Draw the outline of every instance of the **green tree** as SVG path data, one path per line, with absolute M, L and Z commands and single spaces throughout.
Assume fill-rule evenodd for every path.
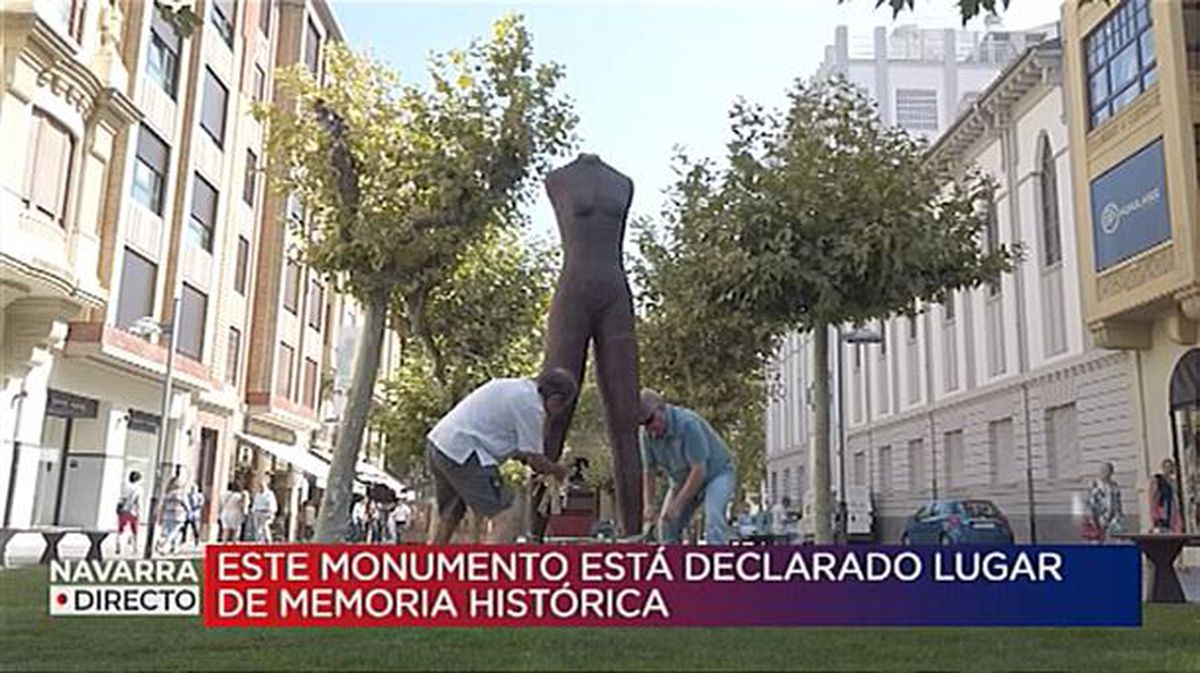
M 431 290 L 423 308 L 422 333 L 417 335 L 402 298 L 395 301 L 393 318 L 402 340 L 402 361 L 396 376 L 383 382 L 385 403 L 376 408 L 372 424 L 385 434 L 390 464 L 419 466 L 425 436 L 436 422 L 466 394 L 492 378 L 535 374 L 541 355 L 542 335 L 554 281 L 554 264 L 548 249 L 525 242 L 518 231 L 494 230 L 463 252 L 460 263 Z
M 353 294 L 364 306 L 364 328 L 357 348 L 343 431 L 339 435 L 317 527 L 317 540 L 328 543 L 342 538 L 348 522 L 351 485 L 372 399 L 387 316 L 393 297 L 402 296 L 413 323 L 422 324 L 425 297 L 444 275 L 455 268 L 460 253 L 491 229 L 517 221 L 518 207 L 530 198 L 535 177 L 548 170 L 551 159 L 570 148 L 575 117 L 571 106 L 556 90 L 564 74 L 560 66 L 533 62 L 531 38 L 519 17 L 509 16 L 495 22 L 490 39 L 473 41 L 468 48 L 430 57 L 430 87 L 402 83 L 397 73 L 386 65 L 334 44 L 324 51 L 326 83 L 317 83 L 301 65 L 281 70 L 276 77 L 277 103 L 257 106 L 256 115 L 267 122 L 268 174 L 276 191 L 299 198 L 309 216 L 300 233 L 304 236 L 303 261 L 337 281 L 340 290 Z
M 789 95 L 790 107 L 784 114 L 740 102 L 731 110 L 732 139 L 728 146 L 728 169 L 716 176 L 701 164 L 694 169 L 708 186 L 698 238 L 709 248 L 705 286 L 712 302 L 749 322 L 757 321 L 778 336 L 794 328 L 813 331 L 815 434 L 813 462 L 814 515 L 818 543 L 831 542 L 828 335 L 831 327 L 915 311 L 916 301 L 941 302 L 949 290 L 998 281 L 1000 273 L 1011 270 L 1017 251 L 983 239 L 992 209 L 993 183 L 975 169 L 957 175 L 926 160 L 925 145 L 898 128 L 885 125 L 865 93 L 841 80 L 796 84 Z
M 720 250 L 710 235 L 721 225 L 713 220 L 712 199 L 718 188 L 709 163 L 692 164 L 684 155 L 677 158 L 677 180 L 670 191 L 663 227 L 641 222 L 634 225 L 640 257 L 633 261 L 633 272 L 640 290 L 638 332 L 642 382 L 661 391 L 667 399 L 693 409 L 705 417 L 729 444 L 739 472 L 737 503 L 745 492 L 756 492 L 760 481 L 765 439 L 763 429 L 766 393 L 763 367 L 776 340 L 768 327 L 755 317 L 726 309 L 710 297 L 711 265 L 721 263 Z

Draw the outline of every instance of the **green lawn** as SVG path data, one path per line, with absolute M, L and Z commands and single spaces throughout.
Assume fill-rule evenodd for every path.
M 1200 606 L 1149 607 L 1142 629 L 396 629 L 321 629 L 205 630 L 197 618 L 48 618 L 45 568 L 0 571 L 0 670 L 117 670 L 140 669 L 308 670 L 513 669 L 545 670 L 648 669 L 695 670 L 733 669 L 1044 670 L 1200 670 Z

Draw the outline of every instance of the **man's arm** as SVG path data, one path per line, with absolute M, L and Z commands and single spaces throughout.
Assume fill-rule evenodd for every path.
M 675 519 L 681 514 L 686 504 L 698 493 L 705 481 L 707 472 L 705 464 L 701 462 L 692 464 L 687 478 L 667 507 L 665 514 L 667 519 Z
M 518 451 L 513 457 L 527 465 L 536 472 L 540 474 L 549 474 L 561 479 L 565 479 L 568 473 L 568 469 L 563 465 L 552 461 L 542 454 L 534 452 L 524 451 Z
M 706 480 L 707 474 L 706 462 L 709 454 L 709 450 L 706 437 L 702 431 L 699 423 L 689 421 L 682 429 L 682 439 L 684 453 L 690 465 L 690 471 L 684 482 L 677 490 L 666 511 L 668 518 L 677 518 L 682 512 L 685 506 L 700 490 Z

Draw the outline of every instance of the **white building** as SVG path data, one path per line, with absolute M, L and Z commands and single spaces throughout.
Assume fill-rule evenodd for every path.
M 930 160 L 983 168 L 998 181 L 991 240 L 1024 246 L 1025 256 L 1014 273 L 1005 274 L 997 284 L 954 293 L 945 305 L 921 306 L 917 318 L 892 318 L 872 326 L 884 336 L 881 344 L 840 345 L 845 401 L 845 472 L 847 485 L 868 487 L 875 502 L 880 541 L 898 542 L 905 518 L 932 499 L 970 496 L 994 500 L 1008 516 L 1019 540 L 1029 540 L 1031 492 L 1038 540 L 1078 540 L 1085 487 L 1102 462 L 1114 462 L 1117 481 L 1126 487 L 1127 526 L 1136 527 L 1137 436 L 1130 389 L 1137 381 L 1132 356 L 1093 348 L 1083 326 L 1079 298 L 1073 206 L 1061 77 L 1061 47 L 1055 38 L 1025 51 L 950 126 L 930 149 Z M 784 342 L 777 363 L 784 386 L 768 410 L 767 468 L 769 497 L 801 500 L 809 482 L 811 412 L 807 397 L 812 367 L 807 335 L 793 335 Z M 838 358 L 831 352 L 833 402 L 833 484 L 839 482 Z
M 991 16 L 986 32 L 950 29 L 922 29 L 911 25 L 898 27 L 889 34 L 883 26 L 875 28 L 872 35 L 851 35 L 846 25 L 836 29 L 834 44 L 826 47 L 825 57 L 815 76 L 822 79 L 839 74 L 868 91 L 879 104 L 880 117 L 886 123 L 900 126 L 919 136 L 932 140 L 945 128 L 992 82 L 999 71 L 1027 47 L 1057 35 L 1057 27 L 1050 25 L 1025 31 L 1006 31 L 999 28 L 999 19 Z

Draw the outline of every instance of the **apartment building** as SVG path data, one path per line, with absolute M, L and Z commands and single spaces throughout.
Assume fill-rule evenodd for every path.
M 1197 324 L 1200 319 L 1200 197 L 1198 183 L 1200 152 L 1200 1 L 1124 0 L 1120 2 L 1064 5 L 1065 86 L 1069 103 L 1066 116 L 1070 132 L 1082 310 L 1087 331 L 1099 346 L 1127 354 L 1137 365 L 1130 386 L 1138 449 L 1135 456 L 1139 479 L 1138 506 L 1145 519 L 1147 508 L 1146 486 L 1168 457 L 1179 467 L 1172 479 L 1185 530 L 1200 532 L 1200 346 Z
M 1056 38 L 1028 48 L 993 81 L 932 145 L 928 159 L 962 170 L 972 166 L 986 170 L 998 183 L 984 245 L 1019 244 L 1026 254 L 1014 272 L 974 290 L 955 291 L 943 305 L 920 306 L 918 316 L 893 318 L 866 327 L 881 336 L 880 343 L 849 343 L 832 334 L 830 344 L 840 344 L 841 358 L 831 357 L 831 380 L 843 380 L 844 406 L 834 399 L 834 484 L 844 468 L 848 486 L 868 488 L 875 505 L 880 540 L 898 542 L 905 518 L 930 500 L 961 497 L 990 498 L 1008 515 L 1019 540 L 1078 541 L 1087 485 L 1102 463 L 1111 462 L 1131 497 L 1143 480 L 1135 390 L 1140 376 L 1134 360 L 1126 353 L 1098 348 L 1086 328 L 1081 306 L 1070 145 L 1062 80 L 1062 47 Z M 787 393 L 772 404 L 769 414 L 769 483 L 796 499 L 805 482 L 810 441 L 804 392 L 811 368 L 806 334 L 789 338 L 780 357 Z M 1126 524 L 1136 529 L 1140 514 L 1130 501 Z M 791 446 L 792 452 L 772 450 L 773 446 Z
M 269 193 L 262 175 L 264 129 L 249 113 L 254 102 L 273 99 L 272 74 L 277 67 L 301 63 L 320 79 L 323 46 L 344 36 L 325 0 L 205 1 L 192 6 L 200 21 L 186 36 L 152 2 L 101 0 L 28 0 L 4 5 L 5 90 L 0 116 L 6 156 L 21 158 L 2 165 L 4 237 L 0 237 L 5 379 L 0 401 L 0 480 L 5 525 L 76 525 L 115 528 L 115 507 L 123 480 L 134 470 L 150 475 L 160 428 L 168 434 L 160 475 L 195 481 L 213 504 L 231 479 L 271 473 L 282 511 L 280 533 L 294 534 L 299 503 L 323 484 L 329 464 L 311 451 L 338 418 L 317 416 L 332 388 L 335 355 L 353 348 L 353 338 L 342 338 L 342 305 L 327 281 L 296 261 L 296 233 L 305 215 L 295 202 Z M 165 425 L 160 417 L 167 336 L 140 337 L 131 326 L 147 316 L 169 327 L 176 374 Z M 216 507 L 208 507 L 205 520 L 215 532 Z

